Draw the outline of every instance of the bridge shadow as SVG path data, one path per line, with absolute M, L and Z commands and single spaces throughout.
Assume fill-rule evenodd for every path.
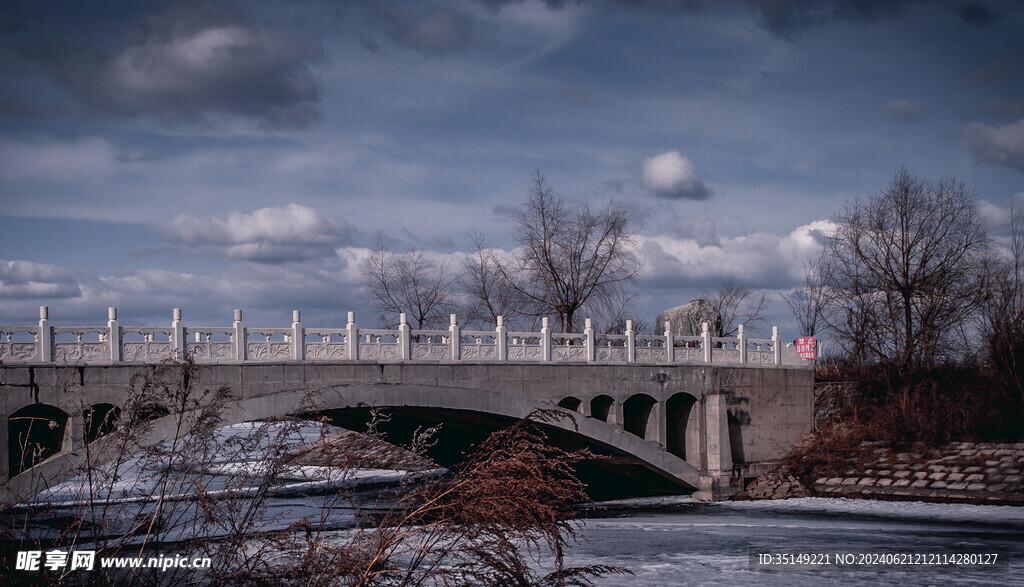
M 389 442 L 401 445 L 410 445 L 416 430 L 442 424 L 435 437 L 436 443 L 427 450 L 427 455 L 437 464 L 447 467 L 455 466 L 477 445 L 493 432 L 511 426 L 517 419 L 504 416 L 467 410 L 398 406 L 385 409 L 391 420 L 378 424 L 377 428 Z M 678 479 L 671 480 L 653 471 L 635 457 L 562 428 L 541 424 L 551 444 L 565 450 L 588 449 L 600 458 L 579 463 L 575 468 L 576 475 L 587 485 L 589 497 L 598 500 L 658 495 L 683 494 L 692 491 L 680 485 Z M 364 433 L 371 418 L 370 409 L 365 407 L 324 410 L 316 415 L 327 418 L 334 425 Z M 575 418 L 584 418 L 576 413 Z

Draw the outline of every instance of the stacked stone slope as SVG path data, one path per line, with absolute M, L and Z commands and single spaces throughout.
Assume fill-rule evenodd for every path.
M 815 479 L 813 489 L 817 494 L 825 496 L 840 496 L 982 503 L 1024 504 L 1024 443 L 980 443 L 963 442 L 948 444 L 939 448 L 921 447 L 899 451 L 880 443 L 864 443 L 861 447 L 870 449 L 866 457 L 853 457 L 842 475 Z

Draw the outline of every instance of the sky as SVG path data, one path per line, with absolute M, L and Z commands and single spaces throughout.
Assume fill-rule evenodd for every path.
M 352 310 L 360 324 L 377 325 L 358 266 L 379 233 L 398 250 L 419 249 L 457 265 L 472 247 L 468 233 L 473 229 L 499 250 L 513 250 L 514 216 L 528 196 L 531 175 L 539 170 L 556 193 L 574 204 L 599 208 L 613 199 L 631 211 L 637 252 L 645 261 L 636 316 L 651 323 L 657 313 L 733 281 L 765 294 L 767 324 L 780 324 L 786 339 L 799 335 L 781 297 L 802 284 L 805 261 L 819 251 L 831 217 L 846 205 L 882 190 L 900 167 L 932 181 L 952 175 L 972 187 L 993 237 L 1006 236 L 1009 206 L 1024 199 L 1024 5 L 1014 1 L 786 0 L 493 0 L 340 2 L 323 0 L 107 1 L 0 0 L 0 324 L 33 324 L 43 304 L 56 325 L 104 325 L 109 305 L 118 307 L 121 324 L 165 326 L 180 307 L 187 325 L 228 326 L 237 307 L 252 326 L 287 326 L 297 308 L 306 326 L 341 327 Z

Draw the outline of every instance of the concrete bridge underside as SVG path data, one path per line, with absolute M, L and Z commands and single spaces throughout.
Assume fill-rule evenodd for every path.
M 392 414 L 391 430 L 398 441 L 416 425 L 440 422 L 444 426 L 433 456 L 443 464 L 450 464 L 470 443 L 540 407 L 560 407 L 575 416 L 548 425 L 553 441 L 567 447 L 587 446 L 610 459 L 583 467 L 582 475 L 619 494 L 641 494 L 656 491 L 697 491 L 699 497 L 713 498 L 729 490 L 734 463 L 750 472 L 775 461 L 781 452 L 810 430 L 813 376 L 808 370 L 777 368 L 765 369 L 692 366 L 385 363 L 362 362 L 341 364 L 229 364 L 203 367 L 194 385 L 203 390 L 228 385 L 238 399 L 227 410 L 227 424 L 316 411 L 347 427 L 358 428 L 366 419 L 369 406 L 387 408 Z M 87 419 L 94 413 L 124 404 L 132 374 L 146 367 L 141 365 L 66 367 L 45 366 L 0 367 L 3 408 L 0 437 L 5 445 L 0 452 L 0 469 L 14 474 L 3 487 L 7 502 L 27 493 L 31 484 L 53 484 L 74 474 L 82 460 Z M 54 456 L 22 472 L 9 450 L 23 418 L 58 419 L 65 414 Z M 150 441 L 155 443 L 171 434 L 174 416 L 157 419 Z M 316 407 L 303 400 L 313 390 Z

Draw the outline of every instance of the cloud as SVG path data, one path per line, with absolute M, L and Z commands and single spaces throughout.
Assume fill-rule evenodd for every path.
M 982 27 L 987 26 L 1000 19 L 1001 15 L 993 12 L 985 5 L 979 2 L 973 2 L 959 8 L 956 13 L 964 23 Z
M 92 48 L 52 44 L 34 54 L 56 81 L 69 90 L 79 101 L 115 114 L 127 116 L 150 114 L 166 121 L 202 121 L 208 114 L 230 114 L 260 120 L 272 126 L 304 126 L 318 117 L 319 84 L 308 69 L 308 63 L 318 59 L 318 52 L 304 40 L 249 22 L 233 10 L 210 2 L 172 4 L 165 12 L 145 19 L 130 32 L 128 45 L 117 55 L 109 55 Z
M 444 6 L 433 6 L 422 12 L 409 11 L 390 4 L 373 4 L 365 15 L 370 26 L 398 45 L 420 51 L 426 54 L 441 54 L 459 51 L 470 45 L 475 21 L 470 15 Z M 366 40 L 371 47 L 376 47 L 376 42 L 371 39 Z
M 1012 124 L 997 127 L 993 127 L 980 123 L 973 123 L 964 130 L 961 139 L 961 144 L 967 148 L 977 159 L 1004 166 L 1024 171 L 1024 118 Z
M 702 243 L 693 238 L 677 238 L 666 235 L 640 237 L 640 251 L 648 260 L 648 275 L 645 280 L 658 289 L 713 286 L 729 280 L 759 288 L 775 288 L 794 287 L 802 281 L 805 261 L 822 248 L 823 236 L 833 231 L 832 222 L 821 220 L 797 228 L 785 235 L 757 233 L 719 240 L 713 243 Z
M 911 0 L 745 0 L 746 4 L 752 9 L 760 22 L 767 29 L 784 38 L 792 38 L 804 29 L 841 22 L 870 23 L 884 17 L 890 17 L 900 15 L 904 4 L 909 4 Z
M 1011 197 L 1007 206 L 1003 207 L 983 199 L 978 199 L 977 206 L 979 214 L 986 224 L 990 235 L 998 240 L 1007 240 L 1011 233 L 1011 213 L 1015 211 L 1018 215 L 1024 208 L 1024 192 L 1019 192 Z
M 892 120 L 899 122 L 911 122 L 918 119 L 926 109 L 926 104 L 923 102 L 914 102 L 904 99 L 892 99 L 884 104 L 882 108 L 883 113 Z
M 80 287 L 71 272 L 53 265 L 20 260 L 6 261 L 0 259 L 0 299 L 10 300 L 72 298 L 81 295 Z
M 0 142 L 0 178 L 7 180 L 27 180 L 89 182 L 98 181 L 112 174 L 117 164 L 117 156 L 112 146 L 106 140 L 98 138 L 84 138 L 71 143 L 48 140 L 36 142 L 6 141 Z
M 691 161 L 674 150 L 644 160 L 642 173 L 642 184 L 649 190 L 655 194 L 666 198 L 677 199 L 682 198 L 699 200 L 708 198 L 712 193 L 699 178 Z
M 115 274 L 95 275 L 79 274 L 60 267 L 22 261 L 0 261 L 0 323 L 22 325 L 36 322 L 40 305 L 50 305 L 50 320 L 57 325 L 105 325 L 108 307 L 117 307 L 121 326 L 170 325 L 173 308 L 183 308 L 186 326 L 201 324 L 230 325 L 235 307 L 242 309 L 247 326 L 290 326 L 292 309 L 302 310 L 306 326 L 344 327 L 347 311 L 358 311 L 363 327 L 375 326 L 370 312 L 362 312 L 359 298 L 358 261 L 366 253 L 366 249 L 344 248 L 331 258 L 276 264 L 238 262 L 224 271 L 187 273 L 161 269 L 133 269 Z
M 278 263 L 336 256 L 336 248 L 353 243 L 359 230 L 345 222 L 335 222 L 320 215 L 316 210 L 293 203 L 285 207 L 271 207 L 259 209 L 249 214 L 237 212 L 230 214 L 226 220 L 210 217 L 195 217 L 182 214 L 156 227 L 156 233 L 176 250 L 188 253 L 216 256 L 266 263 Z

